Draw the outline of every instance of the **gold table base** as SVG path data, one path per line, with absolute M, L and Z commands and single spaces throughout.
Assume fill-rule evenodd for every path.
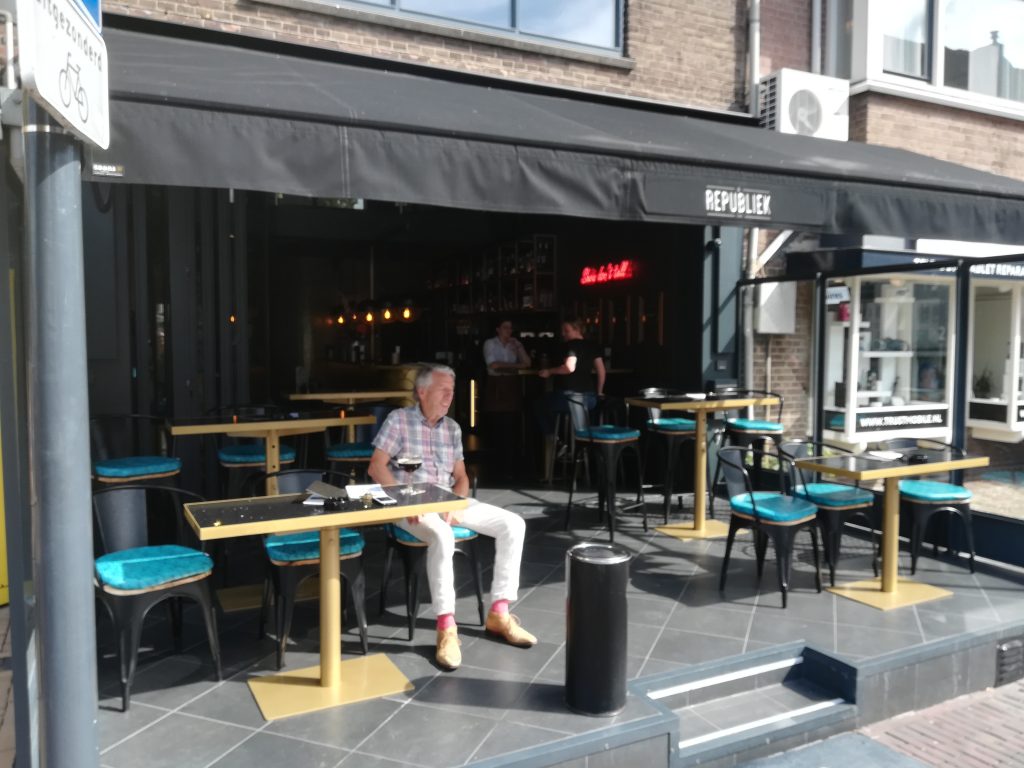
M 952 591 L 907 579 L 899 579 L 896 590 L 892 592 L 882 592 L 880 578 L 872 578 L 829 588 L 830 592 L 868 605 L 881 610 L 890 610 L 948 597 L 952 595 Z
M 673 524 L 665 526 L 658 526 L 654 529 L 660 533 L 682 539 L 701 539 L 722 538 L 728 536 L 729 524 L 716 520 L 705 520 L 702 529 L 697 529 L 691 524 Z

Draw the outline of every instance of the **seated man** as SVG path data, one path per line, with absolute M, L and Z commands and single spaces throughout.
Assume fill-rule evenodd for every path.
M 526 525 L 521 517 L 509 511 L 473 500 L 468 508 L 457 513 L 427 514 L 395 523 L 427 544 L 426 567 L 438 632 L 436 658 L 441 667 L 452 671 L 461 664 L 461 654 L 454 617 L 455 599 L 453 559 L 454 541 L 451 525 L 456 524 L 495 538 L 495 557 L 492 587 L 492 605 L 485 624 L 487 632 L 501 637 L 512 645 L 530 647 L 536 643 L 536 638 L 520 626 L 516 618 L 508 612 L 509 603 L 517 598 L 520 564 Z M 446 366 L 433 365 L 422 368 L 413 386 L 416 405 L 390 412 L 374 441 L 374 450 L 368 472 L 373 480 L 384 485 L 397 484 L 393 472 L 401 455 L 415 455 L 422 458 L 422 465 L 413 475 L 413 482 L 431 482 L 450 489 L 460 496 L 468 496 L 469 480 L 464 463 L 461 430 L 457 423 L 446 416 L 454 395 L 455 373 Z

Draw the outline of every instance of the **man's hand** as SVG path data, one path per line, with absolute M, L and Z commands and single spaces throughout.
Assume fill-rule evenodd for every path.
M 541 378 L 546 379 L 550 377 L 551 373 L 550 369 L 546 368 L 543 368 L 538 371 L 538 374 Z
M 461 522 L 461 517 L 458 513 L 454 511 L 442 513 L 442 520 L 446 523 L 450 525 L 455 525 Z
M 419 524 L 421 517 L 419 516 L 411 516 L 406 518 L 406 522 L 410 524 Z

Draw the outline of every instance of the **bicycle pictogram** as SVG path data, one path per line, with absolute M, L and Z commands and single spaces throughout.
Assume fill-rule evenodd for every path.
M 81 83 L 81 67 L 73 64 L 71 54 L 69 50 L 66 64 L 59 74 L 59 87 L 61 99 L 65 107 L 70 107 L 73 99 L 77 103 L 79 115 L 84 124 L 88 119 L 88 101 L 84 86 Z

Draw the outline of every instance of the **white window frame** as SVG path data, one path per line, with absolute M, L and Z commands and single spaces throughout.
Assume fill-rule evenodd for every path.
M 853 37 L 851 47 L 851 95 L 867 92 L 876 92 L 974 111 L 1012 119 L 1024 120 L 1024 102 L 981 94 L 944 85 L 944 48 L 942 16 L 943 10 L 940 0 L 932 0 L 932 27 L 929 45 L 930 81 L 886 72 L 883 67 L 884 8 L 886 0 L 853 0 Z

